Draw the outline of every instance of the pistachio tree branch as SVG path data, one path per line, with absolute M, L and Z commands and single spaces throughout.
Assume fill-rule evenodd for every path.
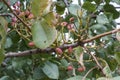
M 87 43 L 97 39 L 111 34 L 116 33 L 120 31 L 120 29 L 114 29 L 114 30 L 103 33 L 95 36 L 89 39 L 87 39 L 81 42 L 86 43 Z
M 48 53 L 55 52 L 55 49 L 57 48 L 53 48 L 39 49 L 40 48 L 36 49 L 28 50 L 21 52 L 10 52 L 5 54 L 6 59 L 8 57 L 19 57 L 31 55 L 35 54 Z M 58 47 L 61 48 L 63 50 L 67 49 L 72 46 L 74 48 L 80 45 L 81 47 L 82 45 L 82 43 L 79 43 L 77 42 L 73 44 L 65 44 Z
M 24 23 L 22 24 L 26 26 L 29 31 L 31 31 L 29 27 L 19 16 L 15 13 L 7 2 L 6 0 L 2 0 L 4 3 L 9 9 L 13 14 L 15 16 L 19 19 L 17 20 L 20 20 L 20 22 Z
M 6 59 L 8 57 L 18 57 L 30 55 L 44 53 L 48 53 L 55 52 L 55 48 L 48 48 L 44 49 L 34 49 L 21 52 L 10 52 L 5 54 Z M 70 47 L 74 48 L 78 46 L 82 46 L 86 43 L 90 42 L 99 38 L 112 34 L 117 32 L 120 31 L 120 29 L 116 29 L 108 32 L 106 32 L 102 34 L 100 34 L 89 39 L 87 39 L 81 42 L 77 42 L 72 44 L 65 44 L 58 47 L 61 48 L 63 50 L 65 50 L 69 48 Z

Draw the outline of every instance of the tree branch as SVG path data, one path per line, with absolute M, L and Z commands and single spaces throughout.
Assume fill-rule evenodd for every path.
M 26 26 L 29 31 L 31 31 L 29 27 L 18 15 L 14 12 L 6 1 L 7 0 L 2 0 L 4 3 L 9 9 L 13 14 L 15 16 Z
M 34 49 L 21 52 L 10 52 L 5 54 L 6 59 L 8 57 L 20 57 L 34 54 L 47 53 L 55 52 L 55 48 L 47 48 L 45 49 Z M 83 46 L 84 44 L 92 41 L 105 36 L 108 35 L 115 33 L 119 31 L 120 31 L 120 29 L 117 29 L 107 32 L 104 33 L 93 37 L 90 39 L 85 40 L 81 42 L 77 42 L 73 44 L 65 44 L 58 47 L 61 48 L 63 50 L 65 50 L 69 48 L 70 47 L 74 48 L 78 46 Z
M 90 39 L 88 39 L 81 42 L 86 43 L 87 43 L 97 39 L 111 34 L 115 33 L 120 31 L 120 29 L 116 29 L 108 32 L 104 32 L 106 33 L 100 34 L 95 36 Z
M 39 49 L 34 49 L 21 52 L 10 52 L 5 54 L 6 59 L 8 57 L 19 57 L 31 55 L 35 54 L 48 53 L 55 52 L 55 48 L 51 48 L 41 49 L 37 48 Z M 80 46 L 84 46 L 83 45 L 78 43 L 77 41 L 76 43 L 72 44 L 65 44 L 59 47 L 60 48 L 63 50 L 70 48 L 68 47 L 73 47 L 74 48 L 80 45 Z

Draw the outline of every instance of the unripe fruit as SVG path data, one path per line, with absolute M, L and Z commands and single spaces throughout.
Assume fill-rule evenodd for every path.
M 80 72 L 82 72 L 86 70 L 82 67 L 79 67 L 77 70 Z
M 68 30 L 70 30 L 74 28 L 74 24 L 71 24 L 67 25 Z
M 31 47 L 35 46 L 34 42 L 30 42 L 27 44 Z
M 15 17 L 13 17 L 12 20 L 12 22 L 17 22 L 17 18 Z
M 15 22 L 11 22 L 11 25 L 14 26 L 15 26 Z
M 64 27 L 67 26 L 68 23 L 66 22 L 62 22 L 61 25 L 62 26 Z
M 58 48 L 56 48 L 55 50 L 58 54 L 62 55 L 60 54 L 64 54 L 63 53 L 62 49 Z
M 74 17 L 72 17 L 68 20 L 71 22 L 74 22 Z
M 34 17 L 34 16 L 31 12 L 30 15 L 29 14 L 28 19 L 33 19 Z
M 71 47 L 68 48 L 68 53 L 72 53 L 73 52 L 73 48 Z
M 16 4 L 16 6 L 20 7 L 20 1 L 18 1 L 14 4 Z
M 73 66 L 68 66 L 67 69 L 69 71 L 73 70 Z
M 25 13 L 24 12 L 20 12 L 19 17 L 21 17 L 25 16 Z
M 18 7 L 14 4 L 13 7 L 15 9 Z
M 28 10 L 26 10 L 25 13 L 26 16 L 29 16 L 30 15 L 30 11 Z

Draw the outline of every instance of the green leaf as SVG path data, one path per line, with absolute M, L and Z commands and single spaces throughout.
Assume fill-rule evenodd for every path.
M 118 18 L 120 15 L 120 14 L 113 5 L 109 4 L 105 4 L 107 5 L 104 5 L 104 8 L 105 12 L 108 12 L 112 14 L 114 19 Z
M 48 0 L 43 0 L 45 1 L 41 0 L 33 0 L 31 5 L 32 9 L 32 14 L 33 12 L 34 16 L 40 16 L 44 13 L 43 12 L 48 5 Z
M 12 38 L 7 37 L 9 38 L 6 39 L 5 48 L 7 48 L 11 47 L 11 46 L 13 43 L 11 39 Z
M 65 9 L 65 5 L 63 1 L 57 1 L 56 4 L 56 12 L 59 14 L 63 14 Z
M 75 47 L 75 51 L 74 54 L 78 62 L 80 61 L 80 56 L 83 52 L 83 48 L 79 46 L 76 48 Z
M 106 61 L 102 59 L 101 60 L 105 67 L 103 68 L 103 72 L 107 78 L 112 78 L 111 70 L 110 69 Z
M 67 60 L 65 59 L 61 59 L 61 62 L 62 66 L 68 67 L 67 66 L 69 65 Z
M 46 20 L 41 19 L 43 20 L 36 20 L 33 25 L 32 27 L 32 31 L 33 41 L 38 48 L 44 49 L 48 47 L 54 42 L 56 38 L 57 32 L 55 28 L 56 27 L 51 27 L 44 21 Z
M 70 13 L 77 16 L 77 11 L 79 11 L 81 9 L 79 5 L 75 4 L 71 4 L 68 8 L 69 8 Z
M 8 77 L 10 76 L 4 76 L 0 78 L 0 80 L 12 80 Z
M 41 79 L 45 77 L 46 77 L 42 70 L 40 66 L 39 66 L 35 68 L 33 72 L 33 78 L 36 79 Z
M 57 24 L 57 21 L 55 16 L 53 12 L 50 12 L 45 15 L 43 17 L 47 23 L 51 26 L 55 26 L 53 25 Z
M 94 12 L 96 9 L 96 5 L 91 3 L 91 2 L 86 1 L 83 5 L 82 7 L 88 11 L 90 12 Z
M 112 80 L 110 79 L 105 77 L 101 77 L 96 80 Z
M 105 24 L 109 23 L 109 21 L 107 17 L 108 16 L 106 16 L 103 14 L 99 15 L 97 17 L 97 22 L 100 24 Z
M 10 1 L 10 5 L 12 5 L 19 0 L 7 0 Z
M 66 79 L 67 80 L 82 80 L 83 76 L 77 76 L 73 77 Z M 91 80 L 87 78 L 86 78 L 85 80 Z
M 119 5 L 120 5 L 120 0 L 112 0 L 112 2 L 114 2 Z
M 105 26 L 101 24 L 96 24 L 90 27 L 92 28 L 89 28 L 93 31 L 96 30 L 96 32 L 94 33 L 99 34 L 106 32 L 107 30 L 106 26 Z
M 117 52 L 117 54 L 116 52 L 114 56 L 118 64 L 120 65 L 120 52 Z
M 106 65 L 103 69 L 104 74 L 108 77 L 112 77 L 111 71 L 108 65 Z
M 7 6 L 2 2 L 0 2 L 0 13 L 2 13 L 6 11 L 7 10 Z
M 6 28 L 7 24 L 6 20 L 2 17 L 0 17 L 0 64 L 1 64 L 4 58 L 4 55 L 5 51 L 4 50 L 6 38 L 6 30 L 7 26 Z
M 106 59 L 107 62 L 111 70 L 112 71 L 116 70 L 116 69 L 118 65 L 118 64 L 115 58 L 114 57 L 110 57 Z M 108 50 L 111 52 L 113 51 Z M 113 49 L 112 47 L 111 50 Z
M 118 77 L 109 78 L 103 77 L 98 78 L 97 80 L 119 80 L 120 78 L 120 76 L 116 76 Z
M 120 76 L 116 76 L 118 77 L 114 77 L 113 80 L 119 80 L 120 78 Z
M 106 4 L 110 4 L 108 3 L 112 0 L 105 0 Z
M 26 65 L 26 67 L 31 64 L 32 64 L 31 60 L 26 58 L 14 58 L 12 61 L 12 67 L 15 69 L 20 69 L 24 66 L 25 67 Z
M 48 61 L 44 64 L 46 65 L 42 68 L 43 71 L 49 78 L 54 79 L 58 79 L 59 77 L 59 73 L 58 66 L 57 65 L 52 63 Z

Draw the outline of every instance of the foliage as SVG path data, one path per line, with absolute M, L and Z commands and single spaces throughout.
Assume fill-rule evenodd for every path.
M 73 4 L 71 0 L 55 0 L 57 1 L 48 0 L 42 1 L 44 0 L 0 0 L 0 65 L 1 63 L 0 70 L 0 80 L 58 80 L 93 80 L 91 79 L 98 80 L 116 80 L 120 79 L 120 55 L 119 57 L 120 49 L 119 51 L 120 45 L 120 40 L 119 29 L 116 29 L 117 24 L 114 20 L 120 17 L 120 12 L 116 10 L 116 8 L 110 3 L 112 2 L 120 5 L 120 0 L 83 0 L 83 4 L 80 0 L 78 0 L 78 4 Z

